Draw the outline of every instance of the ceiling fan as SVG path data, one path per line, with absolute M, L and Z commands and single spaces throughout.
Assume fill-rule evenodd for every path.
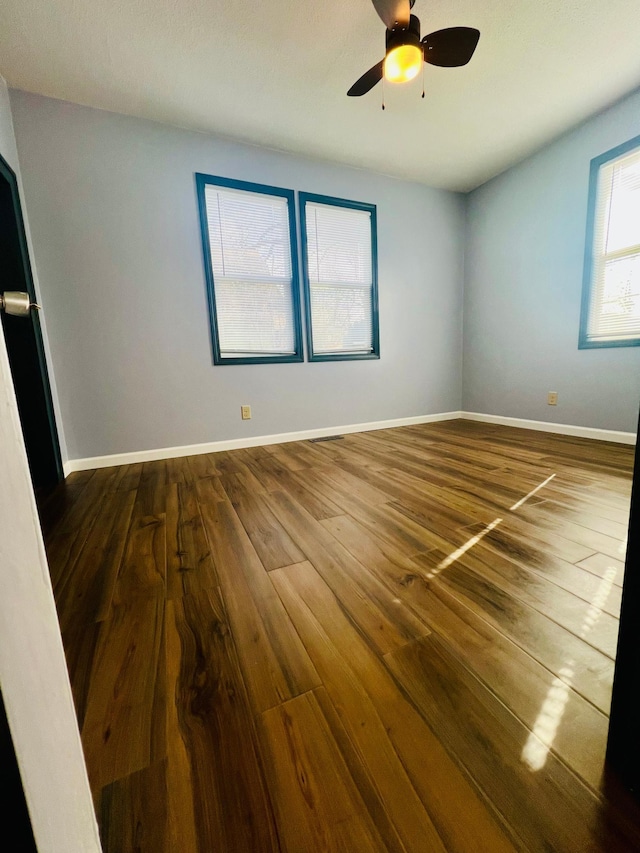
M 386 33 L 386 54 L 384 59 L 372 67 L 356 81 L 346 94 L 352 97 L 362 96 L 372 89 L 383 77 L 390 82 L 405 82 L 411 80 L 419 73 L 423 62 L 442 67 L 458 67 L 467 64 L 475 51 L 480 35 L 477 29 L 465 27 L 455 27 L 438 30 L 420 39 L 420 20 L 410 12 L 416 0 L 372 0 L 374 7 L 387 28 Z

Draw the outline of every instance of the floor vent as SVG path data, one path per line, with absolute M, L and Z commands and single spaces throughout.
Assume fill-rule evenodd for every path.
M 342 440 L 344 436 L 338 435 L 333 435 L 335 436 L 330 436 L 314 438 L 309 440 L 311 443 L 331 441 Z

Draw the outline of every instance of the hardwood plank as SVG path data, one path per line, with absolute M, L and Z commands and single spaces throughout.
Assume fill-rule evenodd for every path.
M 358 674 L 349 664 L 348 650 L 337 647 L 296 591 L 296 576 L 302 571 L 314 571 L 310 565 L 275 571 L 272 576 L 277 589 L 300 632 L 323 682 L 329 702 L 323 701 L 318 690 L 318 698 L 344 756 L 350 744 L 355 745 L 356 757 L 346 759 L 369 811 L 388 850 L 416 849 L 418 841 L 431 851 L 446 850 L 428 814 L 419 799 L 370 699 L 358 680 Z M 340 721 L 340 727 L 331 721 L 334 713 Z
M 397 594 L 398 585 L 402 582 L 407 573 L 416 572 L 416 563 L 391 544 L 380 539 L 348 515 L 342 515 L 335 518 L 325 519 L 322 524 L 351 554 L 366 566 L 368 570 L 373 572 Z
M 95 469 L 84 469 L 86 470 L 75 471 L 71 472 L 60 485 L 68 485 L 72 486 L 81 485 L 86 485 L 93 475 Z
M 557 676 L 560 678 L 568 658 L 576 662 L 576 670 L 573 683 L 574 689 L 605 713 L 609 712 L 613 672 L 611 659 L 578 638 L 541 613 L 514 598 L 504 591 L 471 570 L 453 564 L 438 575 L 438 581 L 443 584 L 458 598 Z M 438 553 L 415 557 L 426 572 L 439 564 Z
M 559 559 L 565 562 L 580 562 L 590 555 L 591 549 L 572 543 L 561 537 L 551 534 L 547 536 L 537 535 L 531 525 L 523 526 L 512 517 L 501 518 L 499 525 L 488 531 L 483 537 L 483 545 L 512 560 L 528 567 L 541 568 L 548 564 L 551 554 L 551 559 Z M 467 538 L 470 539 L 482 530 L 482 525 L 475 525 L 466 529 Z
M 517 513 L 513 513 L 504 516 L 500 527 L 491 532 L 487 540 L 489 542 L 503 537 L 507 540 L 517 538 L 517 540 L 540 550 L 554 553 L 557 556 L 569 562 L 576 563 L 588 557 L 596 550 L 593 546 L 575 542 L 568 538 L 554 532 L 541 530 L 538 526 L 518 517 Z M 469 528 L 470 534 L 474 528 Z
M 79 555 L 100 512 L 103 501 L 117 472 L 116 467 L 93 470 L 90 477 L 84 484 L 77 500 L 72 502 L 66 511 L 54 526 L 47 539 L 46 548 L 54 592 L 57 597 L 63 587 L 72 578 L 75 565 Z
M 268 452 L 264 446 L 256 446 L 254 447 L 249 447 L 236 450 L 234 453 L 238 460 L 240 460 L 246 463 L 248 462 L 268 455 Z
M 320 685 L 318 676 L 273 587 L 271 582 L 231 504 L 225 502 L 201 503 L 201 511 L 212 554 L 219 576 L 248 691 L 255 711 L 260 712 Z M 200 494 L 200 482 L 196 487 Z
M 283 472 L 271 485 L 270 491 L 285 491 L 316 520 L 321 520 L 343 514 L 343 510 L 332 501 L 324 496 L 319 494 L 315 487 L 314 479 L 307 474 L 296 475 L 289 472 Z
M 551 584 L 539 575 L 509 560 L 493 554 L 488 548 L 474 547 L 459 556 L 454 565 L 468 569 L 519 601 L 528 605 L 613 659 L 616 651 L 619 619 L 604 611 L 603 607 L 613 586 L 608 580 L 601 580 L 590 603 Z M 419 561 L 422 566 L 431 565 L 436 572 L 438 564 L 427 555 Z
M 604 601 L 601 597 L 601 578 L 605 575 L 594 575 L 579 564 L 571 564 L 549 552 L 543 555 L 543 559 L 534 565 L 530 562 L 518 562 L 507 557 L 480 541 L 473 548 L 474 555 L 497 570 L 505 563 L 521 567 L 554 585 L 567 591 L 589 603 L 597 596 L 604 611 L 617 618 L 620 611 L 622 571 L 619 580 L 613 572 L 608 572 L 607 577 L 611 579 L 612 585 Z
M 197 840 L 195 851 L 221 850 L 239 853 L 279 850 L 269 795 L 266 788 L 256 742 L 256 731 L 234 643 L 218 591 L 210 588 L 169 603 L 168 612 L 171 628 L 179 637 L 179 666 L 173 661 L 178 732 L 172 730 L 170 740 L 181 737 L 189 767 L 189 777 L 192 800 L 189 804 Z M 181 852 L 185 850 L 181 836 L 182 816 L 176 813 L 173 818 Z
M 166 598 L 171 599 L 219 585 L 219 580 L 211 555 L 200 512 L 197 493 L 193 482 L 182 481 L 167 486 L 166 510 L 167 563 L 166 572 Z
M 347 618 L 334 595 L 310 564 L 278 570 L 274 577 L 286 576 L 295 589 L 295 593 L 307 608 L 292 607 L 291 613 L 299 632 L 311 646 L 310 632 L 315 629 L 309 614 L 313 616 L 333 645 L 347 654 L 349 665 L 360 687 L 370 699 L 411 782 L 444 844 L 446 851 L 465 853 L 470 850 L 495 853 L 514 849 L 499 826 L 499 818 L 491 814 L 491 806 L 480 799 L 474 788 L 412 706 L 399 691 L 382 663 Z M 456 809 L 452 812 L 450 802 L 456 802 Z M 287 597 L 288 605 L 292 603 L 291 597 Z M 286 596 L 287 589 L 280 587 Z
M 575 777 L 552 753 L 547 753 L 540 741 L 460 664 L 437 635 L 432 635 L 389 655 L 385 659 L 394 674 L 429 723 L 437 729 L 446 745 L 459 759 L 505 817 L 528 849 L 567 851 L 602 849 L 600 833 L 605 807 L 588 789 L 577 782 Z M 612 851 L 635 850 L 640 836 L 627 838 L 611 824 L 605 848 Z
M 218 476 L 221 472 L 218 468 L 215 461 L 215 454 L 202 453 L 184 458 L 193 479 L 198 480 L 210 477 Z
M 342 514 L 349 514 L 362 525 L 370 530 L 380 540 L 409 556 L 414 553 L 426 551 L 439 547 L 446 547 L 449 541 L 449 529 L 447 533 L 448 537 L 446 544 L 441 535 L 421 526 L 389 504 L 374 506 L 363 502 L 343 491 L 338 491 L 320 481 L 317 486 L 322 493 L 342 508 Z
M 102 790 L 99 817 L 103 853 L 173 853 L 168 844 L 166 808 L 169 797 L 166 779 L 166 761 L 162 760 L 108 785 Z M 193 853 L 187 848 L 181 848 L 187 853 Z
M 284 466 L 278 464 L 269 454 L 245 462 L 239 466 L 241 470 L 237 473 L 246 475 L 247 470 L 251 473 L 259 485 L 261 490 L 267 492 L 280 489 L 282 487 L 279 480 L 279 475 L 290 473 Z
M 241 458 L 237 457 L 234 451 L 217 451 L 211 455 L 217 471 L 220 475 L 227 474 L 237 473 L 241 471 L 243 462 Z
M 313 693 L 307 693 L 263 714 L 261 722 L 268 759 L 266 764 L 270 788 L 274 793 L 279 831 L 284 851 L 383 851 L 387 849 L 369 816 Z
M 626 511 L 618 505 L 611 506 L 606 503 L 606 492 L 602 489 L 565 489 L 561 485 L 556 487 L 552 486 L 545 490 L 544 498 L 558 508 L 558 512 L 586 514 L 593 516 L 603 521 L 623 522 L 628 516 L 628 510 Z
M 325 463 L 335 463 L 344 469 L 346 461 L 356 466 L 360 472 L 376 470 L 383 465 L 383 460 L 372 453 L 367 445 L 362 445 L 360 441 L 360 434 L 347 434 L 342 441 L 327 443 L 318 443 L 314 445 L 315 452 Z
M 420 610 L 431 629 L 441 637 L 464 665 L 487 685 L 489 689 L 530 729 L 534 728 L 539 717 L 543 720 L 542 710 L 549 707 L 549 697 L 553 698 L 556 693 L 562 696 L 563 712 L 555 729 L 552 750 L 594 789 L 599 791 L 603 774 L 608 728 L 608 717 L 571 688 L 571 678 L 564 674 L 562 681 L 492 625 L 460 601 L 442 584 L 415 577 L 399 589 L 399 596 L 409 599 L 413 607 Z
M 252 460 L 249 460 L 249 463 L 244 462 L 240 462 L 238 466 L 241 470 L 233 476 L 237 477 L 243 484 L 246 488 L 251 490 L 253 494 L 268 495 L 268 492 L 256 475 L 253 472 L 251 468 Z M 224 489 L 222 486 L 222 490 L 224 493 Z
M 49 539 L 62 523 L 66 515 L 72 512 L 74 506 L 80 498 L 84 489 L 85 483 L 70 483 L 64 480 L 59 486 L 45 493 L 36 490 L 39 519 L 45 541 Z
M 271 454 L 259 458 L 252 463 L 252 469 L 260 480 L 264 485 L 266 489 L 270 491 L 275 485 L 282 474 L 291 471 L 279 459 Z
M 123 491 L 130 491 L 135 490 L 139 487 L 142 475 L 143 468 L 142 463 L 133 463 L 128 465 L 119 466 L 116 477 L 114 479 L 113 486 L 114 490 Z
M 186 457 L 181 457 L 166 460 L 166 481 L 168 485 L 180 483 L 189 483 L 193 482 L 193 475 Z
M 183 708 L 178 687 L 185 682 L 180 680 L 184 661 L 179 623 L 185 632 L 184 621 L 176 616 L 174 600 L 168 600 L 166 604 L 165 635 L 167 668 L 166 677 L 167 693 L 166 736 L 166 778 L 167 790 L 171 792 L 167 805 L 166 823 L 167 845 L 170 851 L 182 851 L 186 853 L 198 853 L 198 832 L 196 826 L 196 795 L 190 753 L 191 744 L 180 725 L 181 716 L 186 721 L 190 718 L 191 706 L 187 701 Z M 236 662 L 233 658 L 228 664 L 224 657 L 220 665 L 232 668 Z M 217 598 L 213 595 L 211 600 L 215 602 Z M 219 631 L 213 637 L 221 636 Z M 241 690 L 245 686 L 241 680 Z M 193 760 L 196 767 L 199 761 Z M 189 647 L 193 649 L 193 641 Z
M 304 560 L 305 556 L 295 544 L 271 511 L 265 500 L 259 495 L 253 493 L 237 475 L 222 476 L 221 482 L 263 565 L 268 571 L 277 568 Z
M 120 604 L 125 602 L 133 596 L 148 596 L 155 597 L 159 594 L 164 598 L 165 592 L 167 555 L 166 538 L 166 517 L 164 512 L 157 515 L 146 515 L 145 510 L 149 503 L 145 496 L 140 501 L 140 489 L 133 509 L 131 522 L 119 573 L 113 593 L 113 602 Z M 165 491 L 163 487 L 162 505 L 166 506 Z
M 411 473 L 419 473 L 419 468 L 424 468 L 426 460 L 432 479 L 436 482 L 436 475 L 442 478 L 443 485 L 454 479 L 461 479 L 461 474 L 465 474 L 467 478 L 476 476 L 479 480 L 480 494 L 501 495 L 503 500 L 507 502 L 514 499 L 515 486 L 510 484 L 502 489 L 487 490 L 482 484 L 488 479 L 486 475 L 489 471 L 493 472 L 505 465 L 505 454 L 483 449 L 483 443 L 475 443 L 467 438 L 459 439 L 448 436 L 445 449 L 433 444 L 425 450 L 421 446 L 408 447 L 399 442 L 395 436 L 381 439 L 368 434 L 373 440 L 373 444 L 382 443 L 388 453 L 396 459 L 396 467 L 406 469 Z M 525 475 L 530 472 L 530 465 L 511 456 L 508 461 L 512 469 Z M 551 474 L 549 469 L 541 479 Z
M 56 533 L 65 532 L 87 526 L 87 522 L 96 512 L 105 493 L 113 490 L 118 476 L 119 466 L 102 468 L 87 472 L 91 476 L 86 480 L 82 494 L 82 499 L 74 506 L 72 510 L 56 528 Z
M 619 513 L 617 518 L 603 517 L 597 513 L 577 508 L 570 508 L 563 504 L 549 499 L 539 505 L 538 510 L 546 516 L 558 519 L 565 519 L 586 528 L 620 540 L 626 539 L 628 531 L 628 518 L 629 512 L 627 507 L 624 513 Z
M 398 605 L 391 590 L 375 576 L 371 574 L 317 522 L 288 496 L 282 492 L 274 492 L 272 496 L 274 512 L 289 531 L 294 540 L 336 595 L 345 611 L 361 631 L 373 648 L 382 653 L 405 643 L 411 638 L 422 635 L 425 629 L 418 619 L 408 609 Z
M 457 489 L 458 485 L 468 488 L 468 476 L 460 477 L 455 486 L 451 483 L 447 486 L 431 482 L 432 470 L 431 463 L 420 467 L 416 465 L 409 466 L 409 471 L 395 467 L 395 460 L 390 456 L 388 464 L 375 470 L 369 469 L 360 473 L 364 480 L 387 494 L 392 505 L 412 517 L 411 512 L 420 513 L 419 523 L 428 523 L 430 515 L 445 517 L 450 527 L 462 527 L 477 522 L 487 523 L 493 519 L 499 507 L 494 504 L 490 506 L 467 493 L 459 493 Z M 357 467 L 348 462 L 342 463 L 344 468 L 355 475 L 358 471 Z
M 335 462 L 339 463 L 344 457 L 346 451 L 347 443 L 345 437 L 341 437 L 337 440 L 317 442 L 312 445 L 318 464 L 327 464 Z
M 320 467 L 314 467 L 309 475 L 316 489 L 319 483 L 325 484 L 329 490 L 335 490 L 338 495 L 356 498 L 363 503 L 375 507 L 388 502 L 388 496 L 381 490 L 337 465 L 327 465 Z
M 62 635 L 66 661 L 69 674 L 76 713 L 79 728 L 82 729 L 91 683 L 91 675 L 93 667 L 94 656 L 100 630 L 100 623 L 92 622 L 86 623 L 82 620 L 70 621 L 62 631 Z
M 105 494 L 96 520 L 89 530 L 72 567 L 72 573 L 58 580 L 57 593 L 59 618 L 63 632 L 73 622 L 101 621 L 107 618 L 110 611 L 114 588 L 122 560 L 136 492 L 114 492 Z
M 295 471 L 304 470 L 311 466 L 308 457 L 305 459 L 301 453 L 297 451 L 297 447 L 302 445 L 296 441 L 290 444 L 279 444 L 264 447 L 268 453 L 285 467 L 291 471 Z
M 326 689 L 320 688 L 313 691 L 342 757 L 370 816 L 384 844 L 384 851 L 406 853 L 408 848 L 402 843 L 399 832 L 394 827 L 377 791 L 378 783 L 369 773 L 354 742 L 350 737 Z M 436 845 L 435 850 L 441 849 Z
M 518 511 L 518 517 L 527 521 L 539 528 L 557 532 L 565 538 L 584 546 L 592 551 L 599 552 L 619 560 L 624 560 L 626 549 L 626 525 L 621 536 L 616 537 L 581 525 L 569 520 L 560 518 L 552 513 L 548 513 L 543 504 L 539 504 L 534 507 L 524 507 Z M 618 527 L 624 527 L 621 523 Z M 610 526 L 614 522 L 609 522 Z
M 622 587 L 624 572 L 624 562 L 603 554 L 597 553 L 575 564 L 578 568 L 584 569 L 600 578 L 611 578 L 611 582 L 617 586 Z
M 82 733 L 82 738 L 92 789 L 95 791 L 112 782 L 144 768 L 165 756 L 165 692 L 164 599 L 157 597 L 135 598 L 113 607 L 110 619 L 101 624 L 94 656 Z
M 308 462 L 307 467 L 319 467 L 336 462 L 340 463 L 352 453 L 358 454 L 353 441 L 353 434 L 337 434 L 333 436 L 321 436 L 298 443 L 298 448 L 297 452 L 302 454 L 302 458 Z M 359 461 L 364 462 L 363 456 L 359 456 Z
M 387 480 L 386 491 L 392 494 L 395 501 L 402 503 L 413 502 L 451 514 L 455 526 L 462 526 L 460 521 L 471 518 L 472 522 L 478 521 L 485 522 L 503 512 L 515 499 L 540 483 L 539 475 L 526 478 L 522 475 L 506 478 L 502 477 L 495 471 L 491 471 L 491 481 L 487 487 L 487 471 L 444 459 L 439 456 L 432 460 L 414 461 L 409 465 L 391 456 L 387 465 L 375 472 L 376 476 Z M 502 479 L 506 481 L 506 489 L 496 490 Z M 369 472 L 368 480 L 374 476 Z
M 139 510 L 139 515 L 150 516 L 159 516 L 165 513 L 165 487 L 167 483 L 167 460 L 160 460 L 151 462 L 144 462 L 142 466 L 142 472 L 136 500 Z

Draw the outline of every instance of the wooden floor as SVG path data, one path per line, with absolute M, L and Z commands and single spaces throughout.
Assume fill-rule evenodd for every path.
M 351 435 L 332 442 L 302 442 L 75 473 L 42 506 L 43 527 L 91 784 L 106 853 L 268 853 L 272 851 L 381 851 L 487 853 L 506 851 L 628 851 L 640 849 L 639 809 L 603 768 L 629 506 L 632 447 L 458 421 Z

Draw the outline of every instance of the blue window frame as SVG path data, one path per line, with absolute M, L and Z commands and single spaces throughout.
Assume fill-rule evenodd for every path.
M 591 160 L 579 348 L 596 348 L 640 345 L 640 140 L 639 136 Z
M 196 182 L 210 316 L 214 365 L 298 362 L 303 360 L 294 194 L 291 190 L 197 173 Z
M 377 283 L 377 234 L 375 205 L 301 192 L 299 196 L 303 275 L 309 361 L 320 361 L 368 359 L 379 358 L 378 288 Z

